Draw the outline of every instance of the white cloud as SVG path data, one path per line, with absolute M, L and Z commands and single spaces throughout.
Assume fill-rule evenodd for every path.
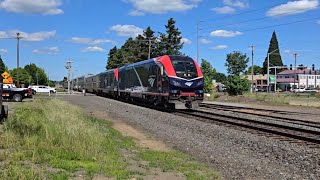
M 11 38 L 16 37 L 16 33 L 18 32 L 20 33 L 20 37 L 22 37 L 22 39 L 20 40 L 29 41 L 42 41 L 48 39 L 49 39 L 55 36 L 56 32 L 57 31 L 45 31 L 32 33 L 28 33 L 18 30 L 12 30 L 8 31 L 0 31 L 0 37 L 3 38 Z
M 108 43 L 116 44 L 116 42 L 108 39 L 95 39 L 89 38 L 77 37 L 73 37 L 69 40 L 68 40 L 69 42 L 81 44 L 95 45 L 99 45 L 103 44 Z
M 139 35 L 139 34 L 143 34 L 143 29 L 140 28 L 136 26 L 132 25 L 115 25 L 111 27 L 110 30 L 113 31 L 118 32 L 116 33 L 120 36 L 124 36 L 135 37 Z
M 217 30 L 210 33 L 210 35 L 214 37 L 233 37 L 238 36 L 243 34 L 242 32 L 236 31 L 231 31 L 221 30 Z
M 102 48 L 97 46 L 92 46 L 88 47 L 82 50 L 82 52 L 105 52 L 105 49 Z
M 138 10 L 131 10 L 133 11 L 129 12 L 129 15 L 132 16 L 143 16 L 146 14 Z
M 201 0 L 126 0 L 128 1 L 125 1 L 130 3 L 134 6 L 135 10 L 133 12 L 135 11 L 141 13 L 148 13 L 159 14 L 163 13 L 172 12 L 186 11 L 197 7 Z
M 296 14 L 303 13 L 317 8 L 319 4 L 318 0 L 300 0 L 296 1 L 289 1 L 288 3 L 273 7 L 274 8 L 269 9 L 266 13 L 267 16 L 282 16 Z
M 0 4 L 0 9 L 3 9 L 10 12 L 28 14 L 34 14 L 53 15 L 62 14 L 64 10 L 59 9 L 58 7 L 63 4 L 61 0 L 3 0 Z
M 211 42 L 211 41 L 203 38 L 198 41 L 202 44 L 210 44 Z
M 223 2 L 225 5 L 239 8 L 245 8 L 249 7 L 249 3 L 247 1 L 241 0 L 223 0 Z
M 290 54 L 291 52 L 292 51 L 287 49 L 283 51 L 285 52 L 284 53 Z
M 233 8 L 229 6 L 223 6 L 225 7 L 220 7 L 212 8 L 212 11 L 214 11 L 219 14 L 231 14 L 236 12 L 237 11 Z
M 8 38 L 9 37 L 8 33 L 4 31 L 0 31 L 0 38 Z
M 226 49 L 229 47 L 226 45 L 219 45 L 212 47 L 209 49 L 216 50 L 221 50 Z
M 191 44 L 192 42 L 192 41 L 186 38 L 183 38 L 181 39 L 182 43 L 187 44 Z
M 8 50 L 3 48 L 1 48 L 0 51 L 0 53 L 4 54 L 8 53 Z
M 61 50 L 57 47 L 50 47 L 46 48 L 34 49 L 32 52 L 35 54 L 52 54 L 50 55 L 54 54 L 58 54 L 60 51 Z

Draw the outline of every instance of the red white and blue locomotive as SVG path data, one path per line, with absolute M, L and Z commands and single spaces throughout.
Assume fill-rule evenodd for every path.
M 103 96 L 109 96 L 131 100 L 143 101 L 157 105 L 162 105 L 169 108 L 182 109 L 189 109 L 198 107 L 199 103 L 203 101 L 203 75 L 199 66 L 192 58 L 185 56 L 169 56 L 165 55 L 160 57 L 147 60 L 131 64 L 107 71 L 96 75 L 84 77 L 84 76 L 73 80 L 77 85 L 76 89 L 80 91 L 85 90 L 86 92 L 93 93 Z

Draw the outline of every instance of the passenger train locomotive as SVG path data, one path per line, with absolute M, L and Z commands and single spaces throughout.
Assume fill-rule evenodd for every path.
M 162 105 L 168 108 L 183 109 L 189 109 L 198 107 L 199 103 L 203 101 L 203 88 L 204 84 L 203 79 L 203 75 L 199 66 L 192 58 L 185 56 L 169 56 L 165 55 L 160 57 L 147 60 L 131 64 L 114 69 L 95 75 L 78 78 L 77 86 L 76 90 L 88 92 L 103 96 L 111 96 L 117 98 L 121 98 L 129 100 L 147 102 L 158 106 Z

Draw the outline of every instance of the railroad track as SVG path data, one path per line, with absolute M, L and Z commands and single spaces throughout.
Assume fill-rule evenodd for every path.
M 260 108 L 246 107 L 236 106 L 228 105 L 216 104 L 204 103 L 200 103 L 200 108 L 201 106 L 204 107 L 221 108 L 228 110 L 241 109 L 251 110 L 256 111 L 267 112 L 279 114 L 286 115 L 303 115 L 316 116 L 320 116 L 320 113 L 314 113 L 300 112 L 288 111 L 278 110 L 266 109 Z
M 236 127 L 249 132 L 258 134 L 283 140 L 295 143 L 302 144 L 300 143 L 311 145 L 318 148 L 320 147 L 320 128 L 317 130 L 285 125 L 261 120 L 256 120 L 235 116 L 228 115 L 205 111 L 197 110 L 188 111 L 184 110 L 177 110 L 173 113 L 180 116 L 183 116 L 189 118 L 193 118 L 204 122 L 217 124 L 220 125 Z
M 274 120 L 288 123 L 297 125 L 306 126 L 314 128 L 320 128 L 320 122 L 311 121 L 307 120 L 299 119 L 291 117 L 287 117 L 275 115 L 277 112 L 282 112 L 279 114 L 283 115 L 283 112 L 287 113 L 287 115 L 291 114 L 291 116 L 295 115 L 299 115 L 304 114 L 302 115 L 307 115 L 307 113 L 302 113 L 300 114 L 296 112 L 286 111 L 273 110 L 267 109 L 263 109 L 247 107 L 242 107 L 223 105 L 201 103 L 200 106 L 201 108 L 218 110 L 231 112 L 243 114 L 256 116 L 264 118 L 271 118 L 271 120 Z M 270 112 L 275 114 L 267 114 L 264 112 Z M 250 110 L 249 112 L 247 111 L 242 111 L 245 110 Z M 316 114 L 311 114 L 314 115 Z

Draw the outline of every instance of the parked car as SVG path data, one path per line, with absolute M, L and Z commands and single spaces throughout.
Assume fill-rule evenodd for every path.
M 261 88 L 255 88 L 254 91 L 257 92 L 267 92 L 267 89 Z
M 319 91 L 319 90 L 311 88 L 307 88 L 306 90 L 305 88 L 305 92 L 310 93 L 318 93 Z
M 298 89 L 293 89 L 293 92 L 298 93 L 302 93 L 306 91 L 305 88 L 296 88 Z
M 56 93 L 56 89 L 49 86 L 39 85 L 31 85 L 33 86 L 29 86 L 29 88 L 33 89 L 34 93 L 50 93 L 48 92 L 52 93 Z

